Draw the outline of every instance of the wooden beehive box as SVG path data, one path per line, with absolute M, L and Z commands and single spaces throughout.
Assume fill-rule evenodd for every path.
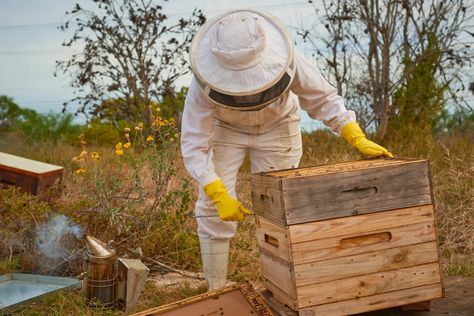
M 20 187 L 24 191 L 35 195 L 40 193 L 53 184 L 56 180 L 60 179 L 63 173 L 63 167 L 45 163 L 13 155 L 0 152 L 0 182 L 6 185 L 12 185 Z
M 266 287 L 276 299 L 301 315 L 346 315 L 382 309 L 440 298 L 444 295 L 439 262 L 429 162 L 425 160 L 383 159 L 350 162 L 256 174 L 251 177 L 252 196 L 254 211 L 257 215 L 257 232 L 262 270 Z

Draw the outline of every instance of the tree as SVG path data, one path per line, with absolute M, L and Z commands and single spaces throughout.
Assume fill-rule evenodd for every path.
M 94 118 L 98 119 L 101 121 L 109 123 L 117 127 L 122 120 L 131 119 L 130 115 L 127 113 L 138 113 L 142 110 L 143 104 L 137 101 L 133 98 L 127 101 L 125 98 L 111 98 L 103 100 L 94 110 Z M 159 107 L 161 116 L 167 118 L 175 117 L 175 118 L 181 114 L 184 107 L 184 103 L 188 88 L 182 86 L 180 90 L 163 96 L 160 103 L 159 103 L 151 99 L 148 105 L 155 109 Z M 129 104 L 129 106 L 124 107 L 125 104 Z
M 0 99 L 0 129 L 3 130 L 8 129 L 18 121 L 21 114 L 21 108 L 14 102 L 12 98 L 1 94 Z
M 5 95 L 0 95 L 0 130 L 4 131 L 16 126 L 26 118 L 37 112 L 33 110 L 21 108 L 17 103 L 15 103 L 13 99 Z
M 432 141 L 435 129 L 438 127 L 440 120 L 445 113 L 444 108 L 444 94 L 447 87 L 439 83 L 435 76 L 441 53 L 440 45 L 434 33 L 428 34 L 428 44 L 423 51 L 413 60 L 407 55 L 403 64 L 405 72 L 403 75 L 403 81 L 393 95 L 392 100 L 392 109 L 395 113 L 389 117 L 389 121 L 388 126 L 392 132 L 388 134 L 387 138 L 392 142 L 392 145 L 398 145 L 404 147 L 413 146 Z M 424 148 L 427 146 L 420 146 Z
M 407 78 L 416 63 L 406 63 L 407 57 L 413 61 L 419 60 L 429 44 L 429 34 L 434 34 L 440 48 L 440 57 L 435 67 L 435 78 L 446 87 L 452 99 L 462 106 L 462 101 L 457 94 L 462 82 L 462 72 L 466 70 L 474 51 L 463 39 L 463 32 L 469 28 L 468 23 L 474 8 L 465 0 L 453 1 L 431 0 L 427 1 L 419 0 L 322 0 L 322 12 L 315 3 L 315 14 L 320 22 L 302 28 L 300 33 L 304 40 L 311 42 L 317 54 L 324 58 L 331 81 L 335 81 L 345 96 L 349 107 L 358 109 L 359 114 L 370 114 L 365 118 L 366 126 L 374 124 L 382 140 L 386 135 L 390 116 L 398 114 L 392 98 L 393 94 Z
M 67 20 L 60 28 L 63 32 L 75 26 L 72 38 L 62 45 L 71 46 L 77 43 L 84 43 L 81 53 L 73 54 L 69 60 L 56 62 L 57 68 L 55 75 L 59 72 L 68 73 L 72 78 L 71 85 L 78 96 L 65 103 L 65 109 L 70 102 L 77 102 L 81 105 L 78 111 L 88 115 L 99 116 L 106 110 L 103 100 L 113 99 L 114 112 L 117 120 L 124 119 L 149 123 L 150 112 L 149 107 L 152 102 L 160 102 L 166 98 L 173 98 L 175 91 L 174 82 L 190 69 L 186 59 L 192 38 L 197 28 L 205 22 L 205 18 L 200 10 L 195 9 L 189 18 L 181 18 L 175 23 L 171 23 L 169 17 L 163 11 L 163 7 L 150 0 L 94 0 L 95 6 L 91 11 L 76 4 L 73 10 L 66 13 Z

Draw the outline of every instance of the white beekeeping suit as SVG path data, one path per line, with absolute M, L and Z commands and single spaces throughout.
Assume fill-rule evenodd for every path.
M 194 75 L 186 98 L 182 122 L 181 147 L 185 165 L 190 174 L 199 182 L 200 190 L 195 210 L 198 227 L 204 271 L 210 290 L 223 287 L 226 281 L 229 240 L 235 233 L 238 221 L 249 213 L 236 199 L 235 184 L 238 170 L 248 153 L 250 160 L 252 173 L 297 167 L 302 154 L 300 127 L 300 108 L 308 112 L 310 117 L 322 121 L 338 134 L 342 129 L 355 123 L 355 114 L 345 108 L 343 101 L 334 87 L 330 86 L 317 69 L 301 55 L 295 52 L 289 35 L 283 24 L 271 15 L 251 10 L 238 10 L 228 12 L 209 21 L 200 29 L 193 42 L 191 52 L 191 62 Z M 357 141 L 353 133 L 345 138 L 352 143 Z M 390 155 L 382 151 L 373 155 Z

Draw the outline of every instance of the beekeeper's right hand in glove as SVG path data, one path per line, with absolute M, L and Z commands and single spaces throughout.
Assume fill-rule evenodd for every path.
M 365 135 L 362 131 L 359 125 L 355 121 L 351 121 L 344 125 L 341 132 L 341 136 L 348 141 L 351 145 L 359 150 L 363 154 L 370 157 L 375 157 L 382 156 L 386 157 L 393 158 L 393 155 L 385 148 L 367 139 Z
M 204 187 L 204 191 L 215 204 L 220 218 L 225 221 L 242 221 L 246 215 L 250 215 L 250 211 L 247 209 L 239 202 L 230 195 L 227 191 L 224 184 L 220 178 L 218 178 L 212 182 L 208 184 Z

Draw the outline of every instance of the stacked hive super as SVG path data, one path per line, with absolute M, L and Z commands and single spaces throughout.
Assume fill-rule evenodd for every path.
M 410 304 L 442 297 L 444 292 L 440 272 L 429 162 L 425 160 L 388 159 L 384 160 L 368 160 L 255 174 L 251 179 L 253 207 L 257 217 L 257 235 L 259 244 L 261 265 L 266 287 L 280 303 L 285 304 L 299 315 L 346 315 Z

